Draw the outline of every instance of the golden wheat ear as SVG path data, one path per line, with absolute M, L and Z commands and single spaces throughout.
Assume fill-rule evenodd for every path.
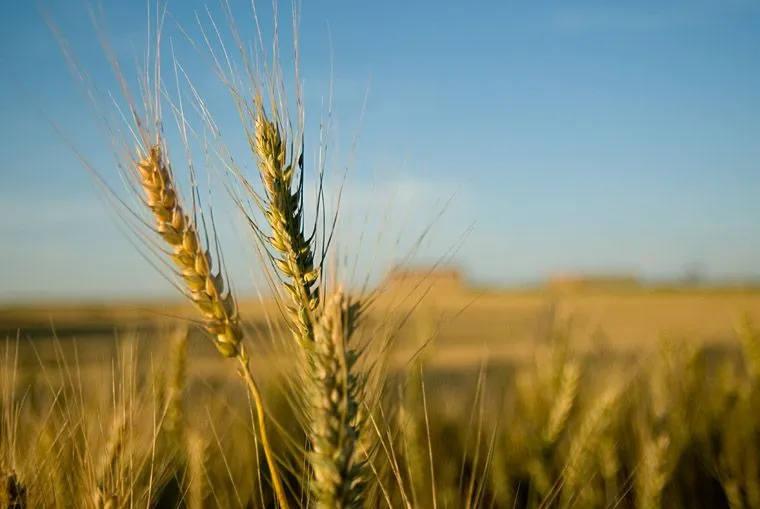
M 137 164 L 141 185 L 144 192 L 146 205 L 150 208 L 155 224 L 155 230 L 170 248 L 169 256 L 176 267 L 179 275 L 184 282 L 186 294 L 203 315 L 205 328 L 211 334 L 220 353 L 226 357 L 234 357 L 238 355 L 243 334 L 239 322 L 236 304 L 232 293 L 225 286 L 221 269 L 217 269 L 216 275 L 212 270 L 212 259 L 208 249 L 204 248 L 198 229 L 183 209 L 171 170 L 159 144 L 150 148 L 149 152 Z

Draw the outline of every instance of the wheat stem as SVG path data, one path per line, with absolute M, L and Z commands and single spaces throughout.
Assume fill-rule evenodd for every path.
M 237 357 L 240 364 L 240 373 L 245 382 L 254 401 L 264 454 L 271 474 L 272 482 L 276 497 L 282 509 L 287 509 L 288 505 L 286 495 L 280 478 L 277 471 L 276 463 L 268 437 L 267 426 L 262 395 L 260 390 L 251 372 L 249 358 L 245 350 L 242 346 Z

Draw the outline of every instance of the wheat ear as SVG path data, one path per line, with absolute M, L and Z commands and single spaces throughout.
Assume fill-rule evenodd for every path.
M 598 437 L 607 427 L 623 392 L 623 387 L 616 385 L 611 385 L 605 389 L 587 411 L 570 442 L 564 468 L 563 480 L 564 484 L 562 494 L 564 498 L 563 505 L 568 507 L 583 501 L 591 487 L 587 480 L 593 466 L 591 454 L 598 443 Z M 581 497 L 580 502 L 577 497 Z
M 183 396 L 187 365 L 187 343 L 189 331 L 185 326 L 174 332 L 171 342 L 171 361 L 168 380 L 166 382 L 165 412 L 164 429 L 176 438 L 183 433 L 185 416 Z
M 575 403 L 580 375 L 580 367 L 576 361 L 566 361 L 563 366 L 559 383 L 555 397 L 554 403 L 551 408 L 544 434 L 544 441 L 547 446 L 553 446 L 558 439 L 565 428 L 568 419 Z
M 314 256 L 311 244 L 304 234 L 302 226 L 303 215 L 302 204 L 302 181 L 294 188 L 295 167 L 291 164 L 287 164 L 287 155 L 284 141 L 277 125 L 266 118 L 262 111 L 255 120 L 255 151 L 266 194 L 262 209 L 273 234 L 266 239 L 278 255 L 273 259 L 277 268 L 287 280 L 282 282 L 292 302 L 288 309 L 291 319 L 290 326 L 296 340 L 302 347 L 314 341 L 313 317 L 319 303 L 319 293 L 316 287 L 319 271 L 314 266 Z
M 295 182 L 296 168 L 288 159 L 285 143 L 277 123 L 270 121 L 261 110 L 255 121 L 255 151 L 266 195 L 261 205 L 272 233 L 266 240 L 274 250 L 273 262 L 283 277 L 282 283 L 292 302 L 287 307 L 291 330 L 306 359 L 304 399 L 308 421 L 307 431 L 311 449 L 309 456 L 313 474 L 311 488 L 318 508 L 357 507 L 364 490 L 365 464 L 356 459 L 356 447 L 360 433 L 358 414 L 358 397 L 364 384 L 356 373 L 357 350 L 348 345 L 357 324 L 360 306 L 352 301 L 339 289 L 324 306 L 317 321 L 320 294 L 316 285 L 320 272 L 314 265 L 313 241 L 304 235 L 302 202 L 303 190 L 302 157 L 298 158 L 299 182 Z
M 641 460 L 637 474 L 637 505 L 643 509 L 654 509 L 662 506 L 662 493 L 668 481 L 668 474 L 666 470 L 666 464 L 671 442 L 668 436 L 664 434 L 657 437 L 648 437 L 642 445 Z
M 126 491 L 123 485 L 124 481 L 120 471 L 125 460 L 124 456 L 129 424 L 129 420 L 125 411 L 121 411 L 114 416 L 110 434 L 101 458 L 97 474 L 97 482 L 94 495 L 95 508 L 102 509 L 109 507 L 115 507 L 119 500 L 119 495 L 124 495 Z
M 314 329 L 315 340 L 311 358 L 312 383 L 308 385 L 311 392 L 308 396 L 313 450 L 310 455 L 313 472 L 311 487 L 316 500 L 316 507 L 323 509 L 360 507 L 366 479 L 364 462 L 358 459 L 357 445 L 360 432 L 358 405 L 362 383 L 355 373 L 355 365 L 359 354 L 350 345 L 360 310 L 358 303 L 354 303 L 339 289 L 326 302 L 321 316 Z
M 221 272 L 213 274 L 210 252 L 204 248 L 198 230 L 193 222 L 185 213 L 179 199 L 173 175 L 159 145 L 154 145 L 148 154 L 137 163 L 141 183 L 147 203 L 155 220 L 155 230 L 171 248 L 170 258 L 177 267 L 179 275 L 185 284 L 187 295 L 204 316 L 206 329 L 211 334 L 220 353 L 226 357 L 235 357 L 239 352 L 242 335 L 233 294 L 226 290 Z
M 282 508 L 287 508 L 288 504 L 268 438 L 263 399 L 250 369 L 249 357 L 242 343 L 243 336 L 236 304 L 232 293 L 225 286 L 221 269 L 216 275 L 212 271 L 212 259 L 209 251 L 204 248 L 198 229 L 185 212 L 179 200 L 179 194 L 170 167 L 164 157 L 160 145 L 155 144 L 137 164 L 141 184 L 145 194 L 145 203 L 150 209 L 155 220 L 155 230 L 171 248 L 169 255 L 185 285 L 186 294 L 204 316 L 206 329 L 213 338 L 216 348 L 224 357 L 236 357 L 240 363 L 240 373 L 253 397 L 264 450 L 276 496 Z

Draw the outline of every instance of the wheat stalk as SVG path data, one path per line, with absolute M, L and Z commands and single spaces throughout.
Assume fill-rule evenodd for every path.
M 609 427 L 601 435 L 597 447 L 597 456 L 601 475 L 605 485 L 606 505 L 612 505 L 618 491 L 617 482 L 617 478 L 620 468 L 620 461 L 619 454 L 610 429 Z
M 411 497 L 413 506 L 423 505 L 420 500 L 425 500 L 429 505 L 432 501 L 426 500 L 427 486 L 430 482 L 430 467 L 426 448 L 426 444 L 429 437 L 425 434 L 423 418 L 413 410 L 420 407 L 422 399 L 421 389 L 422 383 L 422 361 L 418 360 L 410 369 L 405 381 L 398 411 L 398 415 L 400 434 L 404 455 L 404 460 L 410 484 Z
M 356 457 L 359 435 L 358 409 L 363 383 L 355 374 L 358 354 L 349 344 L 357 324 L 360 306 L 350 301 L 342 290 L 337 290 L 316 319 L 320 298 L 316 284 L 320 272 L 315 266 L 311 240 L 303 232 L 302 201 L 302 167 L 299 182 L 295 185 L 295 166 L 287 163 L 288 156 L 279 127 L 260 111 L 255 121 L 255 151 L 266 195 L 261 206 L 272 233 L 266 240 L 274 251 L 273 261 L 283 278 L 282 283 L 291 301 L 287 306 L 289 326 L 305 358 L 303 397 L 305 408 L 310 465 L 312 470 L 311 490 L 319 508 L 358 507 L 364 488 L 364 466 Z
M 205 461 L 206 443 L 202 435 L 195 430 L 190 430 L 186 435 L 186 441 L 188 465 L 189 483 L 189 491 L 187 497 L 187 505 L 189 509 L 201 509 L 203 505 L 205 489 Z

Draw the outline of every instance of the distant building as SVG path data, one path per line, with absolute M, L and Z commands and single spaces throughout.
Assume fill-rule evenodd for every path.
M 390 271 L 386 277 L 384 284 L 390 292 L 403 291 L 409 292 L 414 291 L 458 292 L 463 290 L 465 285 L 465 279 L 462 273 L 459 269 L 447 267 L 443 268 L 412 268 L 396 267 Z

